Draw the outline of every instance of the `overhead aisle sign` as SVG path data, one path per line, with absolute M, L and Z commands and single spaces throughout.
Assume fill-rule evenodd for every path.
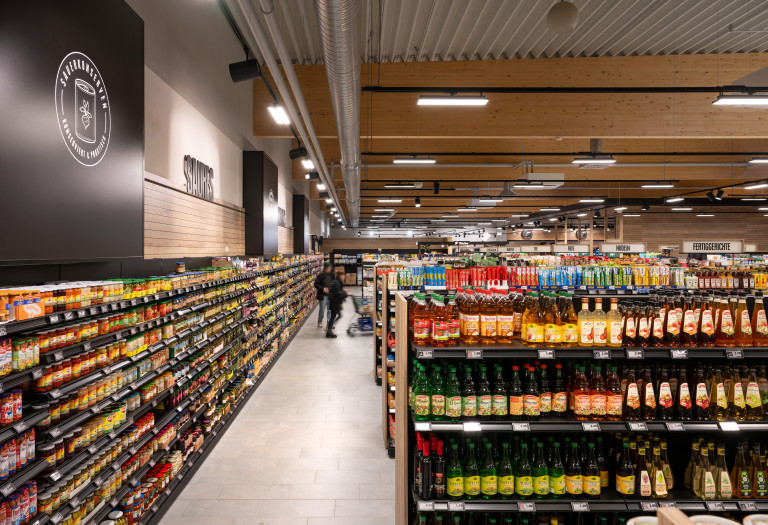
M 646 252 L 646 243 L 629 243 L 607 244 L 603 243 L 600 250 L 604 253 L 641 253 Z
M 721 253 L 743 253 L 744 251 L 743 241 L 739 240 L 698 240 L 694 241 L 683 241 L 683 247 L 682 252 L 687 253 L 708 253 L 712 254 Z
M 590 253 L 589 245 L 577 244 L 569 244 L 567 245 L 559 244 L 552 245 L 553 253 Z

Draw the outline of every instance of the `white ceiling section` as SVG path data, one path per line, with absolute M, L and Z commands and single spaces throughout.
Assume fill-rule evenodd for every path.
M 768 0 L 572 0 L 579 9 L 579 21 L 575 31 L 558 36 L 547 29 L 546 14 L 556 0 L 361 0 L 361 43 L 363 62 L 402 62 L 538 58 L 764 52 L 768 51 Z M 322 64 L 322 51 L 313 0 L 280 0 L 274 4 L 295 65 Z

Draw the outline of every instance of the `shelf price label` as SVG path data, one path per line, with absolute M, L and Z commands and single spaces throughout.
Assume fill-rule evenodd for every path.
M 683 423 L 677 422 L 667 422 L 666 425 L 668 431 L 684 431 L 684 428 Z
M 512 423 L 512 430 L 516 432 L 529 432 L 530 430 L 530 424 L 528 423 Z
M 611 357 L 611 351 L 609 350 L 604 350 L 600 349 L 602 350 L 593 350 L 593 358 L 597 360 L 600 359 L 610 359 Z
M 725 511 L 723 503 L 719 501 L 706 501 L 705 504 L 708 511 L 713 512 L 721 512 Z
M 644 359 L 644 350 L 642 349 L 626 349 L 627 359 Z
M 659 506 L 662 508 L 676 508 L 676 502 L 659 502 Z
M 54 471 L 54 472 L 50 474 L 49 478 L 54 482 L 58 481 L 61 477 L 61 473 L 58 471 Z
M 466 432 L 478 432 L 482 430 L 482 427 L 480 422 L 464 422 L 463 425 L 463 430 Z
M 601 430 L 600 424 L 597 422 L 583 422 L 582 425 L 583 431 L 585 431 L 600 432 Z
M 645 422 L 629 422 L 627 423 L 629 431 L 636 432 L 644 432 L 648 430 L 647 425 Z
M 688 349 L 672 349 L 671 352 L 671 359 L 688 359 Z
M 738 503 L 740 511 L 750 511 L 755 512 L 757 511 L 757 507 L 755 502 L 745 501 L 739 501 Z
M 743 359 L 744 355 L 743 354 L 743 349 L 739 348 L 729 348 L 731 349 L 726 349 L 726 358 L 729 359 Z
M 575 502 L 571 502 L 571 507 L 573 512 L 588 512 L 590 511 L 588 502 L 581 502 L 573 501 Z
M 464 502 L 460 501 L 456 502 L 450 500 L 447 504 L 447 508 L 449 512 L 463 512 L 465 511 L 465 507 Z
M 28 425 L 27 425 L 26 421 L 21 421 L 19 422 L 13 426 L 15 432 L 19 433 L 23 432 L 28 429 Z
M 416 355 L 417 359 L 433 359 L 434 355 L 432 348 L 428 350 L 424 349 L 419 349 L 416 351 Z
M 432 501 L 419 501 L 418 504 L 418 510 L 424 512 L 432 512 L 435 510 L 434 507 L 434 502 Z
M 36 380 L 37 379 L 41 378 L 43 375 L 43 369 L 41 368 L 37 368 L 32 371 L 32 378 Z
M 545 359 L 554 359 L 555 357 L 555 353 L 553 349 L 539 349 L 538 352 L 538 357 L 540 360 Z
M 520 502 L 518 505 L 518 511 L 521 512 L 536 512 L 536 506 L 534 502 Z
M 720 421 L 722 422 L 718 422 L 718 425 L 722 431 L 739 431 L 739 426 L 737 422 L 733 421 Z
M 483 350 L 481 349 L 469 349 L 467 350 L 466 351 L 466 358 L 469 359 L 483 359 Z
M 655 512 L 658 508 L 658 502 L 648 502 L 642 501 L 644 502 L 640 502 L 642 511 L 645 512 L 651 512 L 651 511 Z
M 56 324 L 60 322 L 60 318 L 58 314 L 53 314 L 48 317 L 48 320 L 49 324 Z
M 15 489 L 14 485 L 11 483 L 7 483 L 7 484 L 1 487 L 0 490 L 4 497 L 6 497 L 13 493 Z

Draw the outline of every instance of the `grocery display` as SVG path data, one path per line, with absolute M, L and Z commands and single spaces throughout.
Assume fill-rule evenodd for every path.
M 321 256 L 299 256 L 266 262 L 260 261 L 242 268 L 209 268 L 167 277 L 94 283 L 66 283 L 52 287 L 24 287 L 29 297 L 40 295 L 42 316 L 19 316 L 7 302 L 8 322 L 0 325 L 4 331 L 0 407 L 0 523 L 98 523 L 117 512 L 129 523 L 156 523 L 217 439 L 287 345 L 315 303 L 312 281 L 321 264 Z M 65 297 L 61 304 L 50 297 Z

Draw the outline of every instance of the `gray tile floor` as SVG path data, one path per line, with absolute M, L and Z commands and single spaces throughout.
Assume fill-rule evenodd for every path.
M 394 460 L 388 458 L 381 438 L 381 390 L 372 380 L 372 344 L 370 336 L 347 337 L 346 327 L 355 314 L 349 299 L 338 324 L 338 339 L 326 339 L 324 330 L 316 327 L 317 315 L 315 311 L 162 520 L 163 525 L 389 525 L 394 524 Z

